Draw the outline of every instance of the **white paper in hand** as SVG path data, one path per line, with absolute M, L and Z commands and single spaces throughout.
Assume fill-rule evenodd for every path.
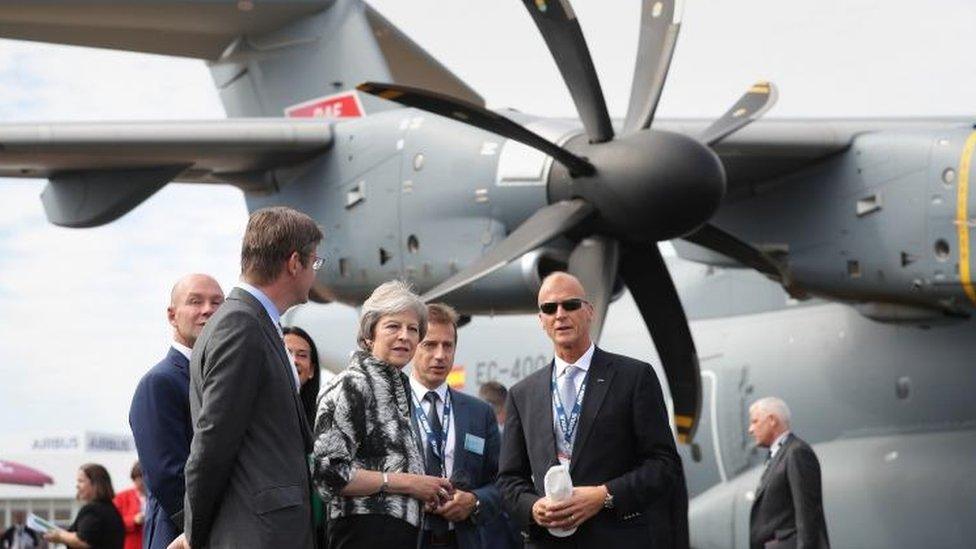
M 26 526 L 40 533 L 48 533 L 59 528 L 56 525 L 44 519 L 33 513 L 29 513 L 26 520 Z
M 544 478 L 544 484 L 546 495 L 551 501 L 556 502 L 567 500 L 572 496 L 573 488 L 573 484 L 570 475 L 568 465 L 559 464 L 551 467 L 547 472 Z M 576 527 L 569 529 L 548 528 L 549 532 L 556 537 L 566 537 L 571 535 L 576 531 Z

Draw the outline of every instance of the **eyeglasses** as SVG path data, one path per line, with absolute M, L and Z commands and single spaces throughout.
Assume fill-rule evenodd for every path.
M 579 310 L 586 301 L 580 298 L 572 298 L 559 302 L 546 302 L 539 305 L 539 310 L 546 315 L 552 315 L 556 313 L 560 305 L 564 311 L 569 312 Z
M 315 255 L 311 265 L 313 270 L 317 271 L 321 269 L 325 262 L 324 258 Z

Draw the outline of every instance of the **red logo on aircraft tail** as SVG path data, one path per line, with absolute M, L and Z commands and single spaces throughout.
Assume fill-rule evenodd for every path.
M 322 97 L 285 108 L 285 116 L 296 118 L 308 118 L 310 117 L 336 119 L 364 117 L 364 110 L 356 92 L 349 91 L 338 94 Z

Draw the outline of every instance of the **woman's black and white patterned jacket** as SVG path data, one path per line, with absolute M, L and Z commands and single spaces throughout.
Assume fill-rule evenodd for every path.
M 340 496 L 339 492 L 350 482 L 355 470 L 424 474 L 424 464 L 410 416 L 411 410 L 406 376 L 398 369 L 362 351 L 353 354 L 348 367 L 329 382 L 320 398 L 314 431 L 315 437 L 312 466 L 313 482 L 318 492 L 328 504 L 330 518 L 367 514 L 386 514 L 406 521 L 414 526 L 419 526 L 421 515 L 421 502 L 402 494 L 377 494 L 353 497 Z

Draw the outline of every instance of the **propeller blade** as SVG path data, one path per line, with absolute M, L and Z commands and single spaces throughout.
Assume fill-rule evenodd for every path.
M 599 143 L 608 141 L 613 138 L 614 134 L 607 108 L 593 62 L 579 24 L 569 0 L 522 0 L 541 33 L 556 64 L 568 88 L 591 143 Z
M 785 287 L 789 288 L 792 284 L 792 278 L 787 268 L 767 253 L 745 242 L 712 224 L 707 223 L 692 233 L 681 238 L 687 241 L 724 255 L 777 281 Z
M 584 239 L 577 244 L 568 260 L 568 271 L 580 280 L 587 293 L 587 299 L 594 309 L 594 314 L 590 331 L 591 340 L 595 343 L 599 341 L 616 278 L 619 260 L 619 246 L 617 240 L 604 236 L 592 236 Z
M 637 58 L 635 66 L 629 105 L 622 132 L 627 134 L 649 128 L 651 124 L 667 77 L 680 29 L 683 1 L 677 0 L 643 0 Z
M 588 176 L 595 173 L 595 168 L 586 160 L 558 146 L 511 120 L 477 105 L 446 95 L 414 87 L 384 83 L 366 82 L 357 86 L 357 90 L 408 106 L 450 118 L 477 128 L 517 141 L 551 156 L 556 160 L 567 167 L 572 176 Z
M 623 250 L 620 266 L 620 272 L 635 301 L 653 340 L 670 386 L 679 441 L 690 444 L 698 425 L 701 408 L 701 381 L 698 357 L 683 308 L 668 270 L 656 243 L 636 246 L 629 246 Z
M 711 147 L 726 137 L 746 126 L 760 117 L 774 105 L 778 97 L 778 91 L 774 84 L 770 82 L 761 81 L 754 84 L 731 108 L 704 131 L 700 139 Z
M 422 299 L 426 302 L 438 299 L 491 273 L 539 246 L 573 228 L 585 219 L 595 208 L 581 198 L 553 203 L 539 209 L 502 241 L 464 269 L 457 273 L 423 295 Z

